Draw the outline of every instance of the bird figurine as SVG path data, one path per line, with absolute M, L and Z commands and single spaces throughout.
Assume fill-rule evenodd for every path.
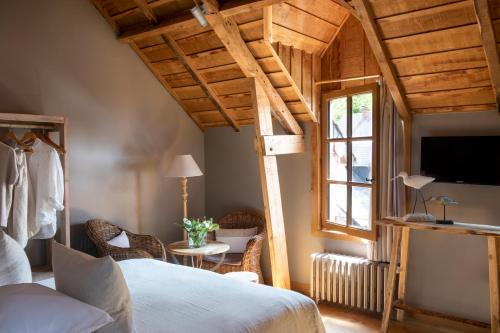
M 398 176 L 394 177 L 392 180 L 399 178 L 402 178 L 405 185 L 414 189 L 415 189 L 420 196 L 425 209 L 425 213 L 428 214 L 426 206 L 426 202 L 421 191 L 424 186 L 434 181 L 436 179 L 432 177 L 423 176 L 419 175 L 413 175 L 409 176 L 408 173 L 403 171 L 398 174 Z M 412 212 L 414 215 L 417 201 L 417 194 L 415 198 Z

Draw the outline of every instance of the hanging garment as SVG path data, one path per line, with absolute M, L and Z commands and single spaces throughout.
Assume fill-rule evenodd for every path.
M 34 237 L 37 239 L 46 239 L 51 238 L 55 235 L 57 228 L 57 211 L 64 210 L 64 178 L 61 163 L 57 151 L 52 147 L 37 139 L 33 145 L 33 152 L 29 159 L 28 165 L 32 184 L 35 202 L 35 215 L 34 222 L 39 231 Z
M 17 182 L 18 174 L 15 151 L 10 147 L 0 142 L 0 215 L 0 227 L 7 227 L 8 219 L 12 203 L 12 193 L 14 184 Z
M 11 218 L 9 225 L 9 235 L 19 243 L 24 248 L 27 244 L 28 240 L 36 234 L 39 229 L 34 221 L 35 213 L 35 204 L 28 169 L 28 164 L 26 154 L 23 150 L 17 149 L 16 152 L 17 170 L 19 175 L 13 191 L 13 198 Z M 31 220 L 31 224 L 27 222 Z

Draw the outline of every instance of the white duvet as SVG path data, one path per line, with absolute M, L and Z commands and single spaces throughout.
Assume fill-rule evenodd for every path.
M 242 282 L 211 272 L 149 259 L 134 259 L 119 262 L 124 274 L 131 293 L 134 310 L 134 320 L 138 333 L 152 333 L 156 332 L 169 333 L 325 333 L 324 327 L 316 305 L 312 300 L 300 294 L 293 292 L 247 282 Z

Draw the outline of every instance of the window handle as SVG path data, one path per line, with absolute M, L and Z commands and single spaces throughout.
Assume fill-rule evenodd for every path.
M 366 178 L 364 179 L 368 182 L 372 182 L 376 179 L 374 178 L 368 179 L 370 178 Z

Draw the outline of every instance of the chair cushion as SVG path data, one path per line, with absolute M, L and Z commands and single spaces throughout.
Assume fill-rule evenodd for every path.
M 125 231 L 122 231 L 119 235 L 115 237 L 108 241 L 106 242 L 110 245 L 121 248 L 130 248 L 130 244 L 129 239 Z
M 69 296 L 108 312 L 114 320 L 113 323 L 97 331 L 99 333 L 131 333 L 135 331 L 133 323 L 132 312 L 132 304 L 129 290 L 122 272 L 119 266 L 111 257 L 95 258 L 84 253 L 66 247 L 53 241 L 52 244 L 52 262 L 56 287 L 57 290 Z
M 241 253 L 227 253 L 224 260 L 223 264 L 229 265 L 240 266 L 242 265 L 243 258 L 243 254 Z M 207 261 L 216 264 L 220 262 L 221 255 L 210 255 L 204 257 L 204 261 Z
M 22 246 L 18 244 L 15 240 L 6 234 L 0 229 L 0 286 L 4 285 L 20 283 L 31 283 L 32 281 L 31 269 L 29 261 Z
M 251 238 L 257 234 L 259 228 L 255 227 L 254 228 L 240 229 L 220 229 L 215 231 L 216 239 L 218 241 L 228 244 L 230 247 L 229 253 L 244 253 L 246 249 L 247 244 Z

